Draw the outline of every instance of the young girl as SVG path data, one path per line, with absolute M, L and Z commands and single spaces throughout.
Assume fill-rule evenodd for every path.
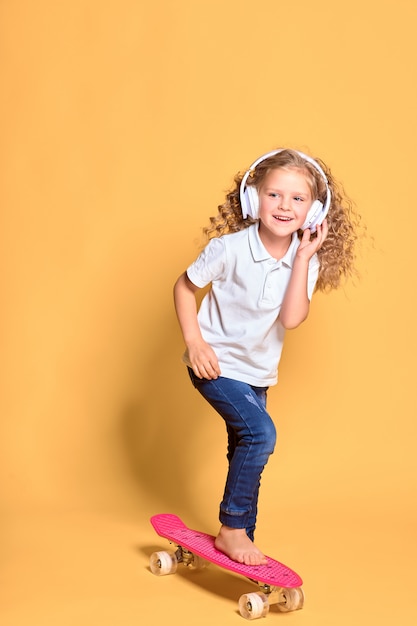
M 184 358 L 193 384 L 225 421 L 228 437 L 228 472 L 219 516 L 221 527 L 215 543 L 216 547 L 237 562 L 258 566 L 266 562 L 264 555 L 253 543 L 261 473 L 275 447 L 276 433 L 274 424 L 266 409 L 267 389 L 277 383 L 277 372 L 285 331 L 299 326 L 308 316 L 311 297 L 315 289 L 326 291 L 338 287 L 343 278 L 353 273 L 357 219 L 349 201 L 324 164 L 302 153 L 288 149 L 280 149 L 259 157 L 244 175 L 236 174 L 235 185 L 205 231 L 209 242 L 195 261 L 178 279 L 174 288 L 175 307 L 186 346 Z M 197 312 L 196 292 L 210 284 L 210 288 Z

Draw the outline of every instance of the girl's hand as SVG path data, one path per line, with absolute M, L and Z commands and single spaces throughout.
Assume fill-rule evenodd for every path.
M 310 260 L 315 253 L 320 249 L 328 234 L 328 226 L 326 218 L 322 224 L 316 227 L 317 236 L 311 240 L 311 234 L 310 229 L 306 229 L 303 234 L 299 247 L 297 251 L 297 257 L 307 259 L 305 260 Z
M 204 378 L 209 380 L 218 378 L 221 373 L 217 357 L 210 345 L 203 340 L 201 340 L 188 346 L 188 355 L 194 374 L 200 379 Z

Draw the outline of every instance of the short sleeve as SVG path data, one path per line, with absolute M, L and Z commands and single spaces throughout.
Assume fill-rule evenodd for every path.
M 215 238 L 210 241 L 197 258 L 186 270 L 188 277 L 193 284 L 200 288 L 204 287 L 213 281 L 220 278 L 224 273 L 226 262 L 225 244 L 222 238 Z

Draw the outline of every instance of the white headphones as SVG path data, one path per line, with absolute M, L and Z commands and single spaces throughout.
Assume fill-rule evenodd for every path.
M 245 185 L 249 176 L 259 163 L 283 151 L 283 149 L 279 149 L 265 154 L 257 159 L 250 167 L 243 177 L 240 186 L 240 200 L 243 218 L 251 217 L 258 220 L 259 204 L 259 197 L 256 187 L 252 185 Z M 316 170 L 320 173 L 325 183 L 327 192 L 324 206 L 320 200 L 313 201 L 308 213 L 305 221 L 301 228 L 303 230 L 309 228 L 312 233 L 316 231 L 316 226 L 321 224 L 324 220 L 328 213 L 331 201 L 331 193 L 326 175 L 318 163 L 313 159 L 302 152 L 296 151 L 300 156 L 314 166 Z

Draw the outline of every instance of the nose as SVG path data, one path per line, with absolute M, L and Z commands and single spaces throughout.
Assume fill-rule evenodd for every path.
M 286 211 L 290 210 L 290 202 L 288 198 L 283 196 L 282 196 L 280 200 L 279 206 L 281 210 Z

